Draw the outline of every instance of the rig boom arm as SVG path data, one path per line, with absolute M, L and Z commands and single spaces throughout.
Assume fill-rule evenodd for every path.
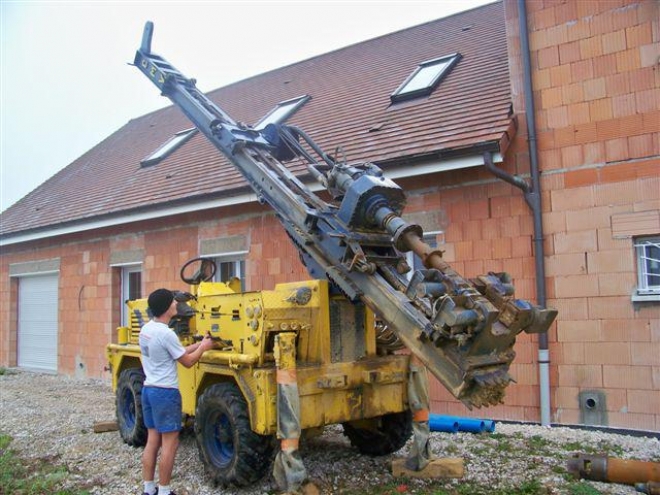
M 196 88 L 194 80 L 185 77 L 163 58 L 151 52 L 152 22 L 147 22 L 141 46 L 135 55 L 135 64 L 239 170 L 261 201 L 269 204 L 275 211 L 288 234 L 299 250 L 311 276 L 328 279 L 351 300 L 365 303 L 428 368 L 453 395 L 470 407 L 500 403 L 511 378 L 507 372 L 515 354 L 513 347 L 516 335 L 524 330 L 529 333 L 546 332 L 556 315 L 555 310 L 541 308 L 513 297 L 513 288 L 507 275 L 490 273 L 470 281 L 464 279 L 442 260 L 441 252 L 430 248 L 424 241 L 421 226 L 408 223 L 401 218 L 406 198 L 400 187 L 384 176 L 376 165 L 369 163 L 346 164 L 327 156 L 301 129 L 271 124 L 259 131 L 236 122 Z M 296 159 L 305 163 L 309 173 L 325 186 L 334 199 L 333 203 L 325 202 L 284 166 L 283 162 Z M 416 271 L 409 282 L 404 276 L 409 269 L 402 253 L 412 251 L 421 258 L 426 269 Z

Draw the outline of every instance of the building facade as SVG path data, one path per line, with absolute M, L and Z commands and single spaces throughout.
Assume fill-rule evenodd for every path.
M 341 144 L 350 158 L 374 161 L 407 192 L 406 219 L 424 226 L 427 240 L 439 246 L 450 264 L 467 279 L 489 271 L 511 273 L 518 298 L 537 298 L 534 217 L 522 191 L 484 167 L 484 154 L 494 157 L 497 169 L 530 183 L 530 163 L 538 161 L 543 230 L 542 243 L 547 303 L 560 313 L 548 335 L 550 421 L 563 424 L 583 424 L 660 431 L 660 34 L 658 3 L 652 0 L 579 1 L 527 0 L 522 13 L 519 2 L 506 0 L 320 56 L 210 92 L 210 96 L 239 121 L 255 122 L 269 111 L 292 111 L 288 121 L 301 126 L 329 151 Z M 269 289 L 276 283 L 303 279 L 309 276 L 272 211 L 258 204 L 239 176 L 190 125 L 176 108 L 170 107 L 133 120 L 2 214 L 0 230 L 0 364 L 84 377 L 106 378 L 105 345 L 114 341 L 124 318 L 122 300 L 143 296 L 161 286 L 185 289 L 178 270 L 190 258 L 211 256 L 220 264 L 221 277 L 240 275 L 246 290 Z M 470 412 L 432 379 L 431 391 L 433 412 L 537 422 L 542 418 L 538 336 L 520 335 L 505 405 Z M 406 85 L 418 70 L 446 62 L 451 70 L 425 94 L 406 95 Z M 528 126 L 520 16 L 526 16 L 534 122 Z

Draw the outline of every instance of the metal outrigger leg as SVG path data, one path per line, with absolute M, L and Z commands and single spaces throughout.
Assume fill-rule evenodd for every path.
M 415 356 L 411 356 L 408 383 L 408 394 L 411 410 L 413 414 L 413 441 L 410 453 L 405 463 L 406 468 L 415 471 L 421 471 L 428 465 L 432 458 L 432 455 L 429 442 L 430 435 L 429 418 L 430 413 L 429 386 L 427 369 Z
M 278 334 L 275 338 L 275 346 L 274 350 L 277 369 L 276 373 L 277 389 L 277 436 L 280 440 L 280 449 L 275 458 L 273 469 L 273 476 L 280 490 L 284 492 L 297 492 L 307 478 L 307 472 L 299 452 L 299 442 L 301 434 L 300 417 L 300 401 L 297 381 L 296 362 L 295 333 L 287 332 Z

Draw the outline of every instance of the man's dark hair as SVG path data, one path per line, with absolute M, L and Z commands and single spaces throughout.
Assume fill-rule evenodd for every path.
M 157 289 L 150 294 L 148 298 L 148 305 L 150 309 L 153 316 L 158 317 L 165 313 L 169 308 L 171 304 L 174 299 L 173 293 L 167 289 L 161 288 Z

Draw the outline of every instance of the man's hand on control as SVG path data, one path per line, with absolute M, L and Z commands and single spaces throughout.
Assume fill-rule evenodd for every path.
M 207 334 L 200 343 L 200 346 L 204 351 L 212 349 L 214 345 L 214 343 L 212 339 L 210 334 L 207 333 Z

